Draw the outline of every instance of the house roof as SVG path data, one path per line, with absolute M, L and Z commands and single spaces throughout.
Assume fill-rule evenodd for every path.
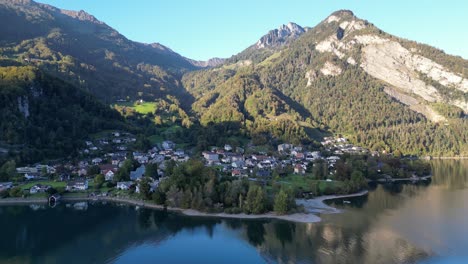
M 136 171 L 131 171 L 130 174 L 130 178 L 131 180 L 135 180 L 141 178 L 145 172 L 145 167 L 146 166 L 142 165 L 135 170 Z

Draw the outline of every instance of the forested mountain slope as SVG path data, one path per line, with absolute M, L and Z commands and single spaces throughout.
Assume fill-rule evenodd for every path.
M 466 74 L 468 67 L 467 61 L 459 57 L 450 56 L 434 48 L 386 34 L 368 22 L 355 17 L 351 11 L 337 11 L 314 27 L 309 29 L 294 40 L 279 46 L 251 47 L 230 59 L 224 64 L 216 68 L 188 73 L 183 78 L 184 87 L 196 98 L 192 108 L 205 123 L 227 117 L 236 120 L 246 112 L 245 108 L 233 107 L 240 100 L 233 100 L 232 95 L 238 93 L 245 94 L 245 85 L 236 85 L 237 81 L 245 76 L 255 76 L 255 85 L 246 87 L 263 87 L 265 93 L 281 94 L 286 100 L 278 101 L 271 95 L 252 100 L 262 103 L 264 109 L 284 109 L 301 128 L 310 127 L 347 135 L 356 143 L 379 150 L 398 151 L 409 154 L 454 155 L 466 155 L 468 151 L 468 121 L 466 117 L 468 110 L 468 82 Z M 255 112 L 265 118 L 272 120 L 283 114 L 268 110 Z M 283 107 L 294 101 L 303 110 L 295 112 Z
M 121 98 L 155 98 L 170 94 L 183 97 L 184 95 L 179 83 L 180 77 L 184 72 L 198 68 L 187 59 L 158 43 L 146 44 L 131 41 L 112 28 L 84 11 L 73 11 L 63 10 L 47 5 L 27 0 L 0 0 L 0 56 L 4 58 L 13 59 L 29 63 L 53 75 L 68 81 L 96 95 L 103 100 L 108 102 Z
M 83 142 L 90 134 L 106 129 L 117 129 L 126 127 L 124 121 L 118 112 L 101 103 L 93 96 L 57 78 L 50 76 L 31 66 L 6 66 L 0 68 L 0 146 L 10 150 L 11 157 L 22 162 L 31 162 L 47 158 L 61 158 L 76 154 L 83 146 Z

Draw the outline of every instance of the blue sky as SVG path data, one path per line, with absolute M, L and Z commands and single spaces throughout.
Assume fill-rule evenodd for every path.
M 189 58 L 203 60 L 213 57 L 228 57 L 241 51 L 255 42 L 268 31 L 288 22 L 295 22 L 302 26 L 313 26 L 338 9 L 351 9 L 359 18 L 366 19 L 388 33 L 437 47 L 450 54 L 459 55 L 468 60 L 468 0 L 395 0 L 387 1 L 365 0 L 240 0 L 229 1 L 211 0 L 97 0 L 37 0 L 38 2 L 47 3 L 63 9 L 84 10 L 116 29 L 131 40 L 148 43 L 158 42 Z

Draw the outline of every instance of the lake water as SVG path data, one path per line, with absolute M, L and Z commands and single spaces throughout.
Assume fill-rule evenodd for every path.
M 353 198 L 350 204 L 343 204 L 343 200 L 335 200 L 331 204 L 344 211 L 338 214 L 321 215 L 323 222 L 310 224 L 299 224 L 276 220 L 231 220 L 181 216 L 176 214 L 124 205 L 99 204 L 61 204 L 53 209 L 43 206 L 0 206 L 0 263 L 185 263 L 429 263 L 468 263 L 468 161 L 433 161 L 433 178 L 431 184 L 405 185 L 376 185 L 367 197 Z

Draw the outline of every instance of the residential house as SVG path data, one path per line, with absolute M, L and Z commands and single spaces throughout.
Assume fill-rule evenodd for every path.
M 297 146 L 293 148 L 293 150 L 298 152 L 302 152 L 303 149 L 302 146 Z
M 0 182 L 0 192 L 6 190 L 11 189 L 13 187 L 13 183 L 11 182 Z
M 129 190 L 132 185 L 134 185 L 134 183 L 130 181 L 126 181 L 128 182 L 118 182 L 116 186 L 117 189 L 122 190 Z
M 18 174 L 25 174 L 30 173 L 32 174 L 39 173 L 39 172 L 36 167 L 19 167 L 15 169 Z
M 114 179 L 115 173 L 113 170 L 108 170 L 104 172 L 105 181 L 112 181 Z
M 30 189 L 30 194 L 43 193 L 50 189 L 51 188 L 53 187 L 46 185 L 37 184 L 33 186 Z
M 262 155 L 252 155 L 252 159 L 258 162 L 262 161 L 268 158 L 268 156 Z
M 217 154 L 218 153 L 205 151 L 202 153 L 204 157 L 208 163 L 209 164 L 213 164 L 219 162 L 219 155 Z
M 227 144 L 224 145 L 224 150 L 230 152 L 228 151 L 232 151 L 232 149 L 233 149 L 231 145 Z
M 59 178 L 60 181 L 69 181 L 71 177 L 70 174 L 66 173 L 64 173 L 60 175 Z
M 233 171 L 232 169 L 231 175 L 234 177 L 246 177 L 248 176 L 245 170 L 238 169 L 234 169 Z
M 301 164 L 296 164 L 294 168 L 294 173 L 297 174 L 305 174 L 306 171 L 305 170 L 304 166 Z
M 118 168 L 117 166 L 110 164 L 101 164 L 103 165 L 99 165 L 100 170 L 100 174 L 106 175 L 105 174 L 106 172 L 110 170 L 114 172 L 114 173 L 117 172 Z
M 303 160 L 305 157 L 304 153 L 300 152 L 298 152 L 295 154 L 295 158 L 299 160 Z
M 86 180 L 79 180 L 77 181 L 72 181 L 67 183 L 66 190 L 69 191 L 83 191 L 88 189 L 88 181 Z
M 139 162 L 137 163 L 143 164 L 147 164 L 149 161 L 149 157 L 145 155 L 146 156 L 139 157 L 141 158 L 135 159 Z
M 130 174 L 130 178 L 133 182 L 134 181 L 138 179 L 142 178 L 145 172 L 145 167 L 146 166 L 142 165 L 135 170 L 136 171 L 131 171 Z
M 184 150 L 179 149 L 175 151 L 174 154 L 175 155 L 180 156 L 178 157 L 185 156 L 185 154 Z
M 97 165 L 98 165 L 104 161 L 100 158 L 95 158 L 93 159 L 92 160 L 92 164 Z
M 154 154 L 152 161 L 151 159 L 151 163 L 160 163 L 164 161 L 165 160 L 165 156 L 164 155 L 156 154 L 155 156 Z
M 290 151 L 293 147 L 293 145 L 291 144 L 280 144 L 279 146 L 278 144 L 277 150 L 278 148 L 278 152 L 283 152 Z
M 241 169 L 245 167 L 245 162 L 241 160 L 235 160 L 237 161 L 233 161 L 231 164 L 232 167 L 234 168 Z
M 24 176 L 26 180 L 31 180 L 40 178 L 40 175 L 37 173 L 26 173 Z
M 80 169 L 79 169 L 77 173 L 79 177 L 80 175 L 80 177 L 82 176 L 86 176 L 87 174 L 87 170 L 86 168 L 82 168 Z
M 167 150 L 175 148 L 175 143 L 171 141 L 163 141 L 162 146 L 165 150 Z

